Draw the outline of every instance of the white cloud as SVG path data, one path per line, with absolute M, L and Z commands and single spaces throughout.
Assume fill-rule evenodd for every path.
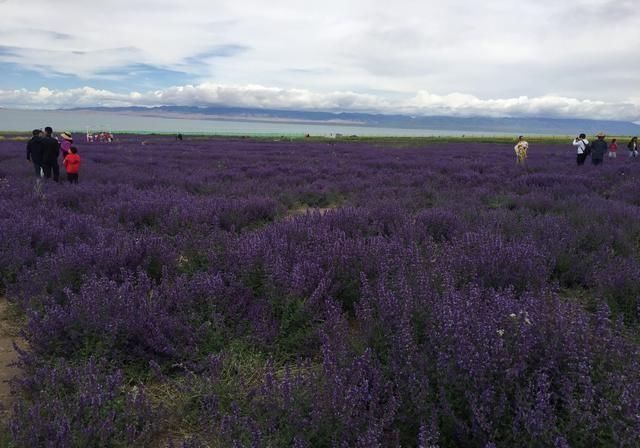
M 495 116 L 546 117 L 582 118 L 597 119 L 625 120 L 632 121 L 640 118 L 640 103 L 627 102 L 615 103 L 602 101 L 582 100 L 574 98 L 550 95 L 535 97 L 522 96 L 513 98 L 483 100 L 474 96 L 455 93 L 443 96 L 431 94 L 425 91 L 420 91 L 410 103 L 416 110 L 426 111 L 430 114 L 441 115 L 476 116 L 480 115 Z
M 331 104 L 345 100 L 352 109 L 371 102 L 395 104 L 397 97 L 407 98 L 426 90 L 432 95 L 419 94 L 406 107 L 452 108 L 473 111 L 478 108 L 515 110 L 526 105 L 534 111 L 559 108 L 565 113 L 579 109 L 601 114 L 600 106 L 626 113 L 640 88 L 640 59 L 636 56 L 640 43 L 640 10 L 636 0 L 446 0 L 397 0 L 391 8 L 387 3 L 368 0 L 324 0 L 320 2 L 241 0 L 102 0 L 98 2 L 82 0 L 8 0 L 0 5 L 0 61 L 39 72 L 44 78 L 60 74 L 80 77 L 79 85 L 96 85 L 93 81 L 107 77 L 122 80 L 122 91 L 133 90 L 127 86 L 127 69 L 138 64 L 186 73 L 200 86 L 277 86 L 281 89 L 235 88 L 185 88 L 181 91 L 164 90 L 163 96 L 177 95 L 180 99 L 227 98 L 235 102 L 261 103 L 261 91 L 269 101 L 291 108 L 307 102 Z M 591 98 L 595 104 L 582 102 L 568 98 Z M 466 92 L 472 96 L 461 97 L 451 92 Z M 236 98 L 244 90 L 249 99 Z M 479 98 L 504 98 L 508 100 L 483 100 Z M 360 94 L 334 94 L 347 91 Z
M 383 96 L 345 91 L 322 93 L 301 89 L 287 89 L 250 85 L 227 85 L 204 83 L 196 85 L 175 86 L 165 89 L 143 92 L 120 93 L 88 87 L 64 90 L 54 90 L 43 87 L 32 92 L 26 89 L 10 90 L 0 90 L 0 105 L 4 107 L 57 108 L 70 108 L 100 106 L 220 105 L 244 107 L 303 110 L 396 113 L 419 115 L 519 117 L 550 117 L 623 120 L 634 121 L 640 119 L 640 106 L 638 102 L 612 102 L 585 100 L 560 96 L 520 97 L 497 99 L 482 99 L 472 95 L 459 93 L 440 95 L 420 91 L 413 95 L 391 100 Z

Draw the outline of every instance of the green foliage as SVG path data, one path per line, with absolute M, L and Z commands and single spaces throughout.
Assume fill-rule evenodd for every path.
M 12 442 L 8 426 L 4 421 L 0 421 L 0 448 L 14 448 L 15 446 Z
M 193 275 L 198 272 L 202 272 L 206 271 L 209 266 L 209 260 L 206 254 L 201 252 L 193 251 L 192 252 L 188 252 L 178 258 L 176 269 L 179 274 Z
M 291 298 L 274 304 L 275 314 L 280 323 L 279 333 L 274 345 L 274 350 L 278 359 L 282 359 L 293 358 L 301 356 L 312 356 L 317 349 L 318 343 L 314 318 L 309 313 L 305 305 L 304 301 L 300 299 Z

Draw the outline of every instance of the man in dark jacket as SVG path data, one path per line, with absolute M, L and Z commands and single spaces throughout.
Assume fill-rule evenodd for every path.
M 32 138 L 28 141 L 27 146 L 27 160 L 33 163 L 34 170 L 37 178 L 40 178 L 41 174 L 42 163 L 43 155 L 43 150 L 41 133 L 41 129 L 36 129 L 32 131 Z
M 592 165 L 598 165 L 603 162 L 604 156 L 607 152 L 608 146 L 604 139 L 606 135 L 601 131 L 597 136 L 597 140 L 592 143 Z
M 53 180 L 58 183 L 59 179 L 59 172 L 58 157 L 60 152 L 59 147 L 59 142 L 52 135 L 53 131 L 51 127 L 45 127 L 45 136 L 42 140 L 43 153 L 42 162 L 42 166 L 45 178 L 50 179 L 53 171 Z

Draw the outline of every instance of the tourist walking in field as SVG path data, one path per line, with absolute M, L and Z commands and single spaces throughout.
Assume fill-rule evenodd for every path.
M 591 155 L 592 157 L 592 165 L 599 165 L 604 161 L 604 156 L 607 152 L 608 146 L 605 140 L 604 141 L 605 135 L 603 132 L 597 133 L 597 140 L 593 142 Z
M 616 158 L 617 156 L 617 150 L 618 148 L 617 143 L 617 139 L 613 138 L 609 146 L 609 150 L 608 157 L 611 158 Z
M 59 142 L 52 135 L 54 130 L 50 127 L 45 127 L 45 136 L 42 140 L 43 153 L 42 166 L 45 178 L 49 179 L 53 175 L 53 180 L 58 183 L 59 179 L 59 167 L 58 163 L 59 149 Z
M 528 142 L 524 140 L 524 136 L 519 136 L 518 141 L 514 148 L 516 156 L 516 163 L 519 165 L 525 165 L 527 156 L 528 146 Z
M 70 153 L 70 149 L 73 143 L 73 140 L 71 134 L 67 132 L 64 132 L 59 135 L 63 139 L 60 143 L 60 148 L 62 155 L 63 160 Z
M 27 160 L 32 162 L 36 176 L 39 179 L 42 175 L 42 165 L 43 151 L 41 131 L 40 129 L 36 129 L 32 131 L 32 138 L 28 141 L 27 146 Z
M 585 161 L 589 151 L 590 146 L 585 134 L 581 133 L 573 142 L 573 146 L 577 148 L 577 166 L 583 165 Z
M 71 145 L 69 154 L 64 158 L 63 162 L 65 169 L 67 173 L 67 179 L 69 183 L 73 183 L 78 184 L 79 172 L 81 162 L 80 157 L 77 152 L 77 148 Z
M 638 142 L 637 144 L 638 137 L 633 137 L 629 143 L 628 143 L 627 147 L 630 153 L 630 157 L 634 158 L 638 156 Z

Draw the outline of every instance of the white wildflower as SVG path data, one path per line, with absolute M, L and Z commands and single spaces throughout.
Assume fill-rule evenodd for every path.
M 140 392 L 138 387 L 134 385 L 130 390 L 131 398 L 135 400 L 138 397 L 139 393 Z

